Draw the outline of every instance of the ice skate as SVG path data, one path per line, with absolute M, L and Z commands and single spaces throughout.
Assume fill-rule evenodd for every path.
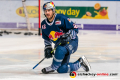
M 83 56 L 77 60 L 80 62 L 81 66 L 86 72 L 90 71 L 91 68 L 89 63 L 86 57 L 84 56 Z
M 42 73 L 47 74 L 51 72 L 52 72 L 56 71 L 52 69 L 51 66 L 47 67 L 42 69 Z

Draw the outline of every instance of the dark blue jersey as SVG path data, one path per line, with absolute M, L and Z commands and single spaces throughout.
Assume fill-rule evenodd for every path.
M 53 22 L 50 23 L 46 20 L 48 19 L 44 19 L 41 24 L 42 32 L 42 38 L 44 39 L 45 45 L 51 45 L 52 42 L 56 44 L 59 42 L 60 36 L 64 35 L 63 34 L 68 32 L 72 34 L 73 35 L 72 39 L 74 39 L 78 36 L 76 34 L 78 33 L 78 29 L 76 25 L 66 16 L 62 14 L 56 14 L 54 19 Z

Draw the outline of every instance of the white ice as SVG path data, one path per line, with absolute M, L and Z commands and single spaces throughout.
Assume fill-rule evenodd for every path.
M 43 74 L 41 73 L 41 69 L 45 67 L 50 66 L 52 62 L 52 59 L 45 59 L 38 67 L 33 70 L 32 68 L 43 58 L 44 58 L 44 44 L 43 40 L 41 36 L 24 36 L 23 34 L 19 35 L 17 35 L 11 34 L 13 35 L 8 35 L 0 36 L 0 80 L 64 80 L 71 80 L 74 78 L 70 78 L 69 73 L 61 74 L 60 74 L 56 72 L 49 74 Z M 98 30 L 94 31 L 84 30 L 80 30 L 78 35 L 79 37 L 79 46 L 77 51 L 73 54 L 71 56 L 70 62 L 74 62 L 75 61 L 80 57 L 84 55 L 85 55 L 90 63 L 91 67 L 91 70 L 87 73 L 118 73 L 118 75 L 116 76 L 78 76 L 78 75 L 73 79 L 78 80 L 120 80 L 120 31 L 100 31 Z M 81 67 L 76 73 L 86 73 Z

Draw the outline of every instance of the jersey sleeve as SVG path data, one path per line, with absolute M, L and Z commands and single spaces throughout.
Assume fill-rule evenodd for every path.
M 47 34 L 46 36 L 41 26 L 42 32 L 42 37 L 44 40 L 45 47 L 46 46 L 52 46 L 52 41 L 48 38 Z M 41 25 L 42 27 L 42 22 Z
M 42 37 L 44 40 L 45 47 L 46 46 L 52 46 L 52 41 L 48 38 L 49 37 L 45 35 L 43 31 L 42 32 Z
M 78 34 L 78 29 L 76 25 L 74 25 L 76 24 L 72 22 L 68 17 L 64 17 L 64 26 L 63 26 L 67 31 L 71 29 L 75 30 Z
M 65 19 L 64 17 L 64 24 L 63 28 L 66 29 L 67 33 L 71 33 L 72 37 L 72 39 L 75 39 L 77 34 L 78 34 L 78 27 L 74 24 L 76 23 L 73 23 L 70 19 L 66 17 Z
M 46 40 L 44 40 L 45 47 L 46 46 L 52 46 L 52 41 L 48 40 L 50 41 Z

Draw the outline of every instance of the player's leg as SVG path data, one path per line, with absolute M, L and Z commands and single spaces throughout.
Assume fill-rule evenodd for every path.
M 77 71 L 81 66 L 80 62 L 78 60 L 73 63 L 69 63 L 70 55 L 70 53 L 68 56 L 67 54 L 63 60 L 62 64 L 61 65 L 57 70 L 58 73 L 65 73 L 73 71 Z
M 85 71 L 89 71 L 90 67 L 90 66 L 87 60 L 84 56 L 80 58 L 76 61 L 73 63 L 69 63 L 70 56 L 72 53 L 73 50 L 75 52 L 77 50 L 78 44 L 77 46 L 76 42 L 72 41 L 71 43 L 70 41 L 70 44 L 65 47 L 67 48 L 69 52 L 68 53 L 70 54 L 66 54 L 63 60 L 61 65 L 57 70 L 58 73 L 65 73 L 73 71 L 76 71 L 82 66 Z M 72 52 L 70 47 L 69 49 L 69 45 L 71 45 L 75 47 L 72 49 Z M 73 45 L 75 44 L 76 46 Z
M 75 40 L 72 40 L 69 42 L 70 43 L 63 46 L 58 46 L 56 50 L 55 54 L 52 65 L 52 68 L 56 70 L 60 67 L 62 63 L 66 63 L 69 62 L 69 61 L 70 55 L 76 51 L 78 46 L 78 39 L 73 39 Z M 67 55 L 69 56 L 69 58 L 64 57 Z M 69 53 L 69 54 L 68 55 L 68 53 Z
M 52 65 L 49 67 L 44 68 L 43 67 L 42 72 L 46 74 L 46 73 L 53 72 L 53 71 L 58 69 L 59 67 L 60 65 L 61 67 L 61 64 L 64 58 L 68 51 L 67 50 L 64 46 L 57 45 L 59 46 L 57 47 L 53 58 L 53 60 Z
M 69 64 L 66 63 L 62 64 L 57 70 L 58 73 L 67 73 L 73 71 L 77 71 L 80 67 L 84 67 L 83 68 L 87 73 L 90 69 L 90 66 L 86 58 L 85 57 L 85 56 L 82 57 L 78 59 L 78 60 L 73 63 L 67 63 Z
M 70 53 L 68 56 L 67 54 L 63 60 L 62 64 L 61 65 L 57 70 L 58 73 L 66 73 L 71 71 L 75 71 L 79 69 L 80 68 L 79 61 L 73 62 L 75 63 L 69 63 L 70 55 Z
M 77 59 L 77 61 L 73 63 L 69 63 L 70 55 L 75 52 L 76 52 L 76 51 L 78 47 L 78 40 L 76 39 L 77 40 L 72 40 L 69 42 L 70 43 L 65 46 L 67 48 L 68 52 L 65 56 L 63 60 L 61 65 L 57 70 L 58 73 L 66 73 L 71 71 L 75 71 L 79 69 L 80 67 L 79 61 Z

